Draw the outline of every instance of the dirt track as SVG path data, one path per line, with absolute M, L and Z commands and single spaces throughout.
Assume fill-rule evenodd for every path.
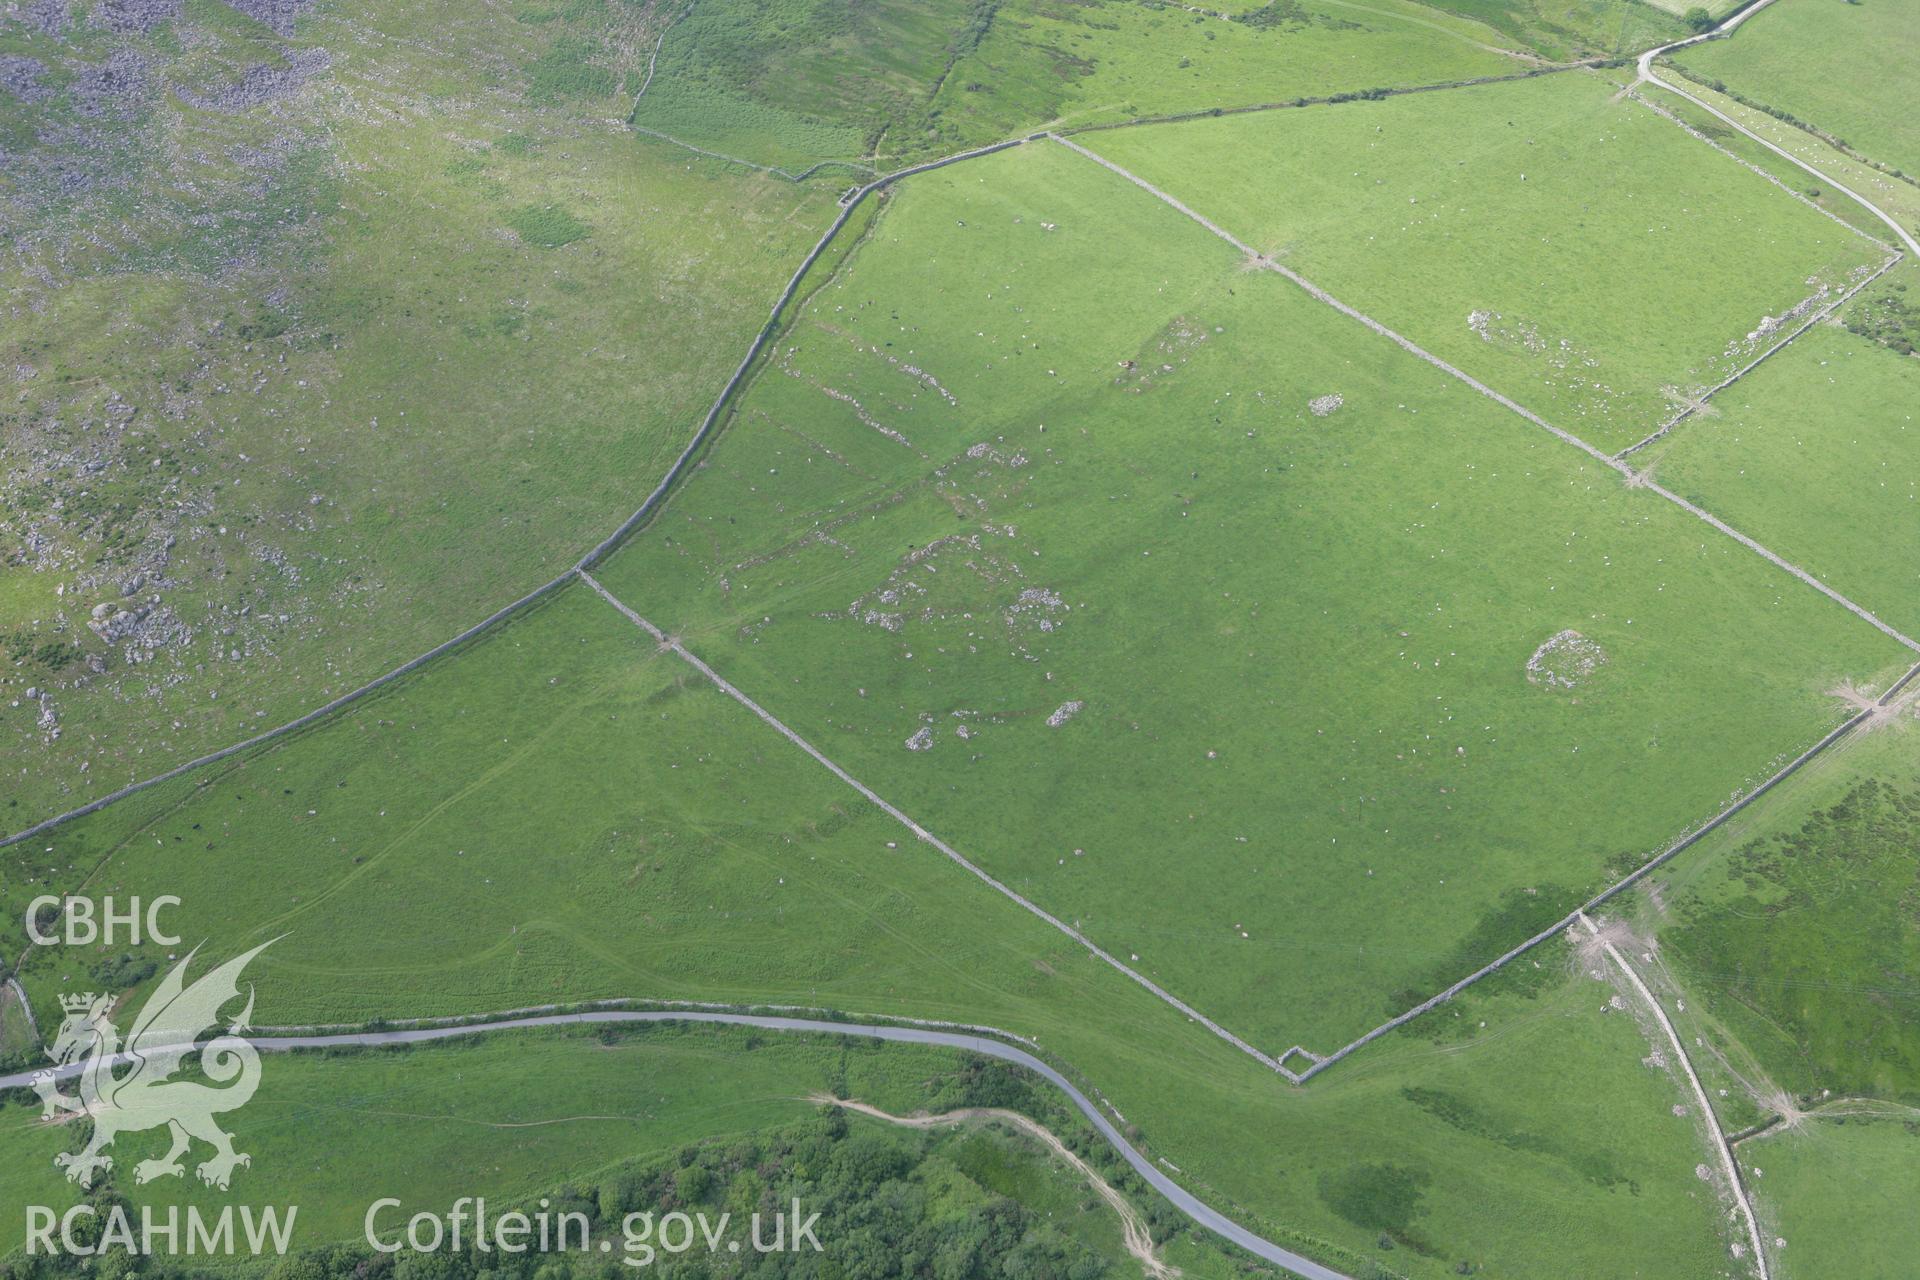
M 849 1110 L 899 1126 L 920 1129 L 954 1127 L 968 1122 L 999 1121 L 1039 1139 L 1054 1155 L 1071 1165 L 1118 1215 L 1121 1221 L 1125 1246 L 1153 1280 L 1172 1280 L 1183 1273 L 1161 1260 L 1146 1223 L 1136 1207 L 1048 1129 L 1021 1113 L 999 1108 L 964 1108 L 936 1115 L 919 1113 L 902 1117 L 855 1100 L 837 1099 L 824 1094 L 813 1094 L 809 1101 Z
M 1770 1270 L 1754 1214 L 1731 1150 L 1714 1109 L 1696 1073 L 1682 1041 L 1662 1006 L 1610 937 L 1582 912 L 1578 918 L 1591 940 L 1613 960 L 1660 1026 L 1681 1067 L 1720 1161 L 1721 1167 L 1745 1227 L 1753 1264 L 1761 1280 L 1770 1280 Z

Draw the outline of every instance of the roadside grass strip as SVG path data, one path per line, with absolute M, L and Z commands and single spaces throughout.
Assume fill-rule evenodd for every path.
M 1723 81 L 1728 89 L 1785 116 L 1810 133 L 1843 140 L 1849 150 L 1911 177 L 1920 173 L 1920 127 L 1912 111 L 1912 68 L 1920 47 L 1911 7 L 1901 3 L 1847 5 L 1837 8 L 1791 0 L 1779 0 L 1743 21 L 1730 38 L 1702 41 L 1672 55 L 1686 75 L 1699 79 Z
M 1657 102 L 1699 132 L 1775 176 L 1858 229 L 1880 238 L 1888 236 L 1885 221 L 1859 201 L 1861 196 L 1905 226 L 1920 222 L 1920 182 L 1896 176 L 1867 159 L 1840 149 L 1822 137 L 1803 130 L 1692 79 L 1682 77 L 1689 93 L 1715 106 L 1740 124 L 1740 130 L 1729 126 L 1701 108 L 1655 84 L 1636 92 L 1644 101 Z M 1838 178 L 1853 194 L 1800 184 L 1803 171 L 1748 134 L 1779 146 L 1818 170 Z

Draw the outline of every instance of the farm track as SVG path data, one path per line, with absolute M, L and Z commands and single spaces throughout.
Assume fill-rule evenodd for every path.
M 1579 923 L 1617 965 L 1657 1021 L 1679 1061 L 1706 1126 L 1746 1231 L 1754 1265 L 1760 1280 L 1770 1280 L 1770 1270 L 1753 1211 L 1730 1145 L 1681 1039 L 1664 1009 L 1645 982 L 1612 941 L 1601 939 L 1599 930 L 1588 916 L 1581 912 L 1576 914 Z
M 1059 133 L 1040 132 L 966 150 L 880 176 L 854 190 L 792 275 L 742 359 L 678 457 L 632 516 L 566 570 L 459 634 L 367 683 L 287 723 L 131 784 L 0 840 L 1 850 L 154 786 L 306 728 L 487 632 L 578 577 L 739 701 L 924 840 L 977 877 L 1068 936 L 1173 1007 L 1298 1085 L 1574 925 L 1579 910 L 1444 991 L 1324 1057 L 1297 1046 L 1274 1060 L 1108 954 L 1082 935 L 988 875 L 854 779 L 701 662 L 608 593 L 588 572 L 651 517 L 714 434 L 723 414 L 782 322 L 805 277 L 867 197 L 908 177 L 1046 138 L 1067 146 L 1134 183 L 1305 291 L 1612 469 L 1687 511 L 1827 596 L 1909 649 L 1920 652 L 1918 643 L 1747 536 L 1571 433 L 1565 431 L 1261 254 L 1171 196 Z M 1589 911 L 1620 893 L 1715 829 L 1875 714 L 1870 707 L 1842 724 L 1753 790 L 1581 907 Z M 1878 207 L 1651 73 L 1652 57 L 1705 39 L 1722 37 L 1773 0 L 1761 0 L 1715 31 L 1648 51 L 1639 58 L 1640 77 L 1686 98 L 1868 208 L 1920 256 L 1920 247 Z M 1292 102 L 1072 129 L 1072 134 L 1233 113 L 1291 108 Z M 1404 88 L 1389 93 L 1412 93 L 1517 79 L 1593 65 L 1589 62 L 1544 67 L 1519 75 Z M 1880 708 L 1920 673 L 1920 665 L 1909 670 L 1879 699 Z M 1312 1061 L 1299 1073 L 1283 1064 L 1296 1053 Z
M 1253 1233 L 1184 1189 L 1137 1150 L 1088 1096 L 1054 1068 L 1033 1054 L 997 1039 L 923 1027 L 849 1023 L 765 1015 L 696 1011 L 625 1011 L 599 1010 L 515 1018 L 483 1023 L 327 1034 L 249 1037 L 252 1047 L 263 1052 L 352 1047 L 371 1048 L 424 1043 L 505 1030 L 587 1024 L 697 1023 L 742 1026 L 772 1031 L 834 1035 L 955 1049 L 1001 1060 L 1035 1073 L 1061 1092 L 1143 1180 L 1190 1220 L 1251 1254 L 1308 1280 L 1350 1280 L 1349 1277 Z M 29 1087 L 42 1073 L 20 1073 L 0 1077 L 0 1089 Z M 73 1062 L 51 1073 L 56 1079 L 78 1075 L 84 1064 Z
M 1594 911 L 1633 886 L 1720 827 L 1894 703 L 1903 690 L 1920 675 L 1920 664 L 1915 665 L 1899 678 L 1872 704 L 1856 713 L 1759 785 L 1556 923 L 1529 938 L 1485 966 L 1396 1017 L 1385 1022 L 1325 1057 L 1316 1057 L 1315 1064 L 1298 1076 L 1301 1083 L 1374 1041 L 1441 1004 L 1574 926 L 1583 913 Z

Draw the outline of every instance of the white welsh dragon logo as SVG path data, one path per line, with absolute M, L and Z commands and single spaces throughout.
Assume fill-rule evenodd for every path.
M 218 1027 L 220 1009 L 237 996 L 240 972 L 270 941 L 224 964 L 187 986 L 184 975 L 198 948 L 175 965 L 141 1009 L 124 1049 L 109 1015 L 112 995 L 61 996 L 66 1017 L 48 1053 L 62 1067 L 81 1060 L 78 1099 L 59 1093 L 56 1070 L 41 1071 L 32 1082 L 48 1120 L 60 1111 L 89 1115 L 94 1125 L 91 1141 L 81 1153 L 62 1153 L 53 1158 L 71 1180 L 90 1187 L 97 1170 L 111 1168 L 112 1158 L 100 1153 L 121 1133 L 168 1127 L 172 1145 L 164 1157 L 138 1162 L 135 1182 L 184 1173 L 180 1161 L 194 1137 L 214 1147 L 214 1156 L 196 1168 L 202 1181 L 225 1190 L 236 1166 L 251 1164 L 249 1155 L 234 1151 L 231 1137 L 214 1122 L 215 1115 L 240 1108 L 252 1097 L 259 1083 L 260 1063 L 256 1049 L 239 1034 L 247 1027 L 254 1003 L 250 986 L 245 1009 L 219 1034 L 200 1046 L 195 1040 L 202 1031 Z M 170 1078 L 193 1052 L 199 1052 L 203 1074 L 223 1087 Z M 132 1069 L 116 1076 L 117 1066 Z

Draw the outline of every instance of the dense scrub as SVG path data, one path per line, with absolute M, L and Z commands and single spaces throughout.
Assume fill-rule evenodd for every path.
M 1713 1002 L 1783 1086 L 1812 1099 L 1823 1093 L 1920 1098 L 1920 897 L 1920 786 L 1898 775 L 1860 777 L 1843 795 L 1809 812 L 1793 825 L 1771 830 L 1741 845 L 1727 860 L 1724 880 L 1680 905 L 1680 925 L 1664 935 L 1685 984 Z
M 1896 281 L 1861 298 L 1848 312 L 1844 321 L 1850 332 L 1870 339 L 1902 356 L 1914 356 L 1920 349 L 1920 309 L 1907 296 L 1908 285 L 1903 281 Z

